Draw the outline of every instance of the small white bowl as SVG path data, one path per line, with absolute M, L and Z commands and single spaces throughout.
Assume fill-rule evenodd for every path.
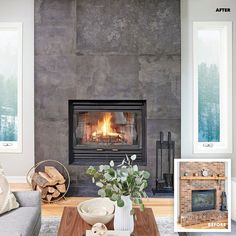
M 107 224 L 108 223 L 112 220 L 114 216 L 115 206 L 114 202 L 113 202 L 107 198 L 93 198 L 95 199 L 88 200 L 81 203 L 77 206 L 77 209 L 82 219 L 89 224 L 92 225 L 99 223 Z

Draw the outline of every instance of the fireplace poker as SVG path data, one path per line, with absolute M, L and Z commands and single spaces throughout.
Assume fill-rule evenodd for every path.
M 164 188 L 168 189 L 172 189 L 173 185 L 173 179 L 172 181 L 173 175 L 171 172 L 171 165 L 172 167 L 171 158 L 172 143 L 171 138 L 171 132 L 168 132 L 167 150 L 168 154 L 167 153 L 168 165 L 168 169 L 167 173 L 164 173 L 165 186 Z
M 173 193 L 174 186 L 173 185 L 173 163 L 175 155 L 175 143 L 171 138 L 172 135 L 171 132 L 168 132 L 168 138 L 165 142 L 164 140 L 164 134 L 161 130 L 160 135 L 160 139 L 156 141 L 156 184 L 155 188 L 151 188 L 154 195 L 157 193 Z M 168 151 L 163 153 L 164 150 Z M 165 154 L 166 153 L 166 160 L 164 154 Z M 165 165 L 168 164 L 168 166 Z
M 171 171 L 171 162 L 170 158 L 171 154 L 170 151 L 171 153 L 171 132 L 168 132 L 168 161 L 169 167 L 168 165 L 169 169 L 169 171 L 168 171 L 170 175 Z
M 162 166 L 163 160 L 163 142 L 164 136 L 163 138 L 164 135 L 162 131 L 160 133 L 160 145 L 161 159 L 161 181 L 163 178 L 163 170 Z

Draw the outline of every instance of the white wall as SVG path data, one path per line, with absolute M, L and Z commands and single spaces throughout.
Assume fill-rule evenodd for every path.
M 30 167 L 32 167 L 34 163 L 34 0 L 0 0 L 0 22 L 23 22 L 23 152 L 16 154 L 8 154 L 0 153 L 0 162 L 4 169 L 6 175 L 11 176 L 25 176 Z
M 232 81 L 233 79 L 233 98 L 232 96 L 233 104 L 233 138 L 236 134 L 236 119 L 234 119 L 236 112 L 236 63 L 234 59 L 236 55 L 235 32 L 236 34 L 236 0 L 181 0 L 181 158 L 232 158 L 232 175 L 236 177 L 236 139 L 233 139 L 233 154 L 193 154 L 193 130 L 192 126 L 193 114 L 193 106 L 192 108 L 193 100 L 192 101 L 193 95 L 192 50 L 192 21 L 233 21 L 233 74 Z M 231 8 L 231 12 L 216 12 L 216 8 L 225 8 Z
M 232 214 L 231 218 L 235 221 L 236 221 L 236 200 L 235 202 L 236 196 L 236 178 L 232 178 L 232 182 L 231 193 L 232 191 L 231 200 L 232 198 L 231 202 Z

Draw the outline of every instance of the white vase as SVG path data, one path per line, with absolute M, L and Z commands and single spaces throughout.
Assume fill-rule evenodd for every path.
M 129 231 L 131 235 L 134 229 L 134 217 L 130 213 L 132 209 L 132 202 L 130 198 L 130 196 L 123 196 L 121 197 L 124 202 L 124 206 L 123 207 L 119 207 L 116 205 L 114 220 L 114 229 L 120 231 Z

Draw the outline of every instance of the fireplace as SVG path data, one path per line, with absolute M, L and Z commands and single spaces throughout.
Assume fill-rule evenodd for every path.
M 123 101 L 117 100 L 91 100 L 87 101 L 79 100 L 69 100 L 69 160 L 70 164 L 99 164 L 112 159 L 113 160 L 118 163 L 127 155 L 136 154 L 137 156 L 137 161 L 141 164 L 146 164 L 146 101 L 142 100 Z
M 212 210 L 216 208 L 216 189 L 208 189 L 206 190 L 192 190 L 192 212 L 197 211 Z

